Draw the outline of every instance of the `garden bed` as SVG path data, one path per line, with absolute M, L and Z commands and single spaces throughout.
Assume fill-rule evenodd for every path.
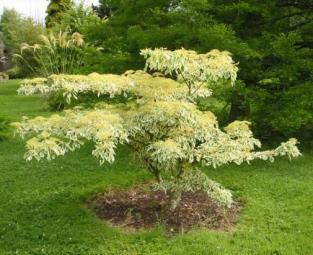
M 168 197 L 164 192 L 158 191 L 152 191 L 145 187 L 137 187 L 130 190 L 113 189 L 105 193 L 99 194 L 89 200 L 88 204 L 99 218 L 108 221 L 112 224 L 117 226 L 138 229 L 144 229 L 151 228 L 159 224 L 164 224 L 168 232 L 185 232 L 191 229 L 200 227 L 209 229 L 229 231 L 235 223 L 241 207 L 240 202 L 235 202 L 231 209 L 220 208 L 217 204 L 210 200 L 205 192 L 184 192 L 179 206 L 173 211 L 169 210 L 168 203 Z

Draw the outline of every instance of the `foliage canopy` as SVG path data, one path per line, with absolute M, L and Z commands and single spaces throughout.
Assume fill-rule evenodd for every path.
M 91 92 L 97 95 L 106 94 L 111 97 L 122 95 L 128 99 L 126 104 L 113 104 L 101 103 L 96 105 L 94 109 L 85 109 L 77 108 L 65 111 L 64 115 L 54 115 L 50 117 L 37 117 L 33 119 L 25 119 L 20 123 L 15 124 L 17 131 L 22 137 L 38 134 L 27 141 L 26 146 L 28 151 L 25 155 L 26 160 L 46 158 L 50 159 L 60 156 L 81 146 L 85 140 L 91 140 L 96 144 L 92 154 L 99 159 L 101 163 L 114 161 L 116 148 L 119 143 L 127 143 L 158 181 L 154 188 L 162 189 L 171 194 L 171 208 L 175 209 L 180 200 L 181 192 L 188 190 L 194 191 L 201 190 L 206 190 L 209 196 L 221 205 L 230 207 L 232 203 L 232 194 L 210 179 L 195 167 L 200 164 L 215 167 L 232 162 L 239 164 L 257 159 L 268 160 L 272 161 L 275 156 L 284 155 L 295 157 L 301 155 L 296 146 L 296 139 L 291 139 L 273 150 L 261 151 L 255 150 L 262 145 L 260 141 L 254 138 L 247 121 L 236 121 L 229 124 L 223 131 L 219 128 L 217 120 L 212 112 L 199 110 L 194 102 L 194 98 L 210 96 L 211 92 L 208 88 L 208 82 L 215 82 L 219 80 L 229 80 L 229 86 L 234 83 L 238 69 L 231 58 L 229 53 L 213 50 L 206 54 L 201 54 L 183 49 L 172 51 L 164 49 L 146 49 L 141 52 L 147 60 L 146 68 L 154 70 L 176 78 L 175 80 L 155 74 L 154 76 L 142 71 L 128 71 L 122 75 L 107 75 L 92 74 L 88 76 L 66 75 L 54 75 L 46 79 L 41 79 L 26 81 L 20 89 L 21 93 L 28 94 L 40 92 L 45 93 L 50 93 L 56 90 L 61 91 L 68 101 L 74 100 L 78 94 Z

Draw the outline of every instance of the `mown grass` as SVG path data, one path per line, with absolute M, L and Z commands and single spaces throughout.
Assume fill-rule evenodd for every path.
M 70 254 L 81 255 L 92 254 L 96 255 L 107 254 L 129 255 L 134 254 L 196 254 L 306 254 L 313 254 L 313 153 L 308 152 L 302 157 L 291 162 L 284 158 L 278 160 L 274 163 L 261 162 L 240 166 L 231 165 L 215 169 L 204 169 L 210 176 L 232 190 L 237 197 L 243 198 L 246 202 L 234 229 L 229 232 L 218 232 L 203 230 L 194 230 L 187 234 L 169 237 L 165 235 L 161 226 L 152 230 L 136 232 L 126 231 L 112 227 L 99 219 L 84 206 L 85 199 L 97 192 L 113 186 L 128 186 L 152 178 L 148 173 L 129 158 L 127 147 L 121 147 L 116 164 L 100 167 L 97 161 L 90 156 L 90 146 L 50 162 L 35 162 L 27 163 L 23 160 L 24 142 L 12 137 L 0 144 L 0 254 Z M 11 81 L 5 85 L 0 84 L 0 113 L 14 121 L 25 115 L 33 116 L 49 114 L 44 100 L 37 97 L 16 96 L 17 81 Z

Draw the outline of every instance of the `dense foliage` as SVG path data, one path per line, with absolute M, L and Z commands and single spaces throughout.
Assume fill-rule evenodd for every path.
M 305 142 L 312 140 L 313 115 L 312 94 L 312 57 L 313 53 L 312 46 L 312 5 L 309 1 L 277 0 L 265 3 L 255 0 L 226 1 L 220 0 L 190 1 L 191 0 L 169 1 L 160 0 L 154 1 L 140 0 L 136 1 L 102 0 L 100 6 L 96 9 L 101 17 L 109 17 L 108 22 L 93 29 L 98 32 L 93 34 L 93 40 L 97 41 L 105 50 L 106 54 L 103 59 L 104 71 L 119 73 L 126 69 L 132 69 L 141 68 L 144 63 L 138 56 L 138 49 L 148 47 L 166 47 L 172 49 L 183 47 L 205 52 L 212 48 L 217 48 L 221 50 L 230 50 L 234 55 L 234 59 L 240 63 L 239 77 L 237 86 L 219 92 L 219 101 L 224 105 L 215 111 L 225 122 L 237 119 L 246 119 L 252 121 L 258 136 L 271 141 L 275 136 L 279 140 L 290 135 L 295 135 Z
M 73 4 L 72 0 L 50 0 L 50 2 L 47 8 L 46 14 L 47 12 L 46 21 L 46 27 L 49 28 L 50 28 L 57 24 L 62 22 L 63 17 L 63 13 L 70 9 Z
M 1 16 L 0 23 L 0 30 L 2 33 L 3 39 L 6 47 L 12 55 L 13 54 L 18 52 L 22 43 L 26 43 L 33 44 L 37 42 L 40 34 L 44 33 L 44 28 L 40 23 L 36 23 L 33 19 L 29 18 L 25 18 L 20 14 L 14 10 L 4 9 L 4 10 Z
M 232 162 L 239 164 L 257 159 L 272 161 L 275 156 L 286 155 L 296 158 L 300 153 L 296 146 L 297 140 L 291 139 L 273 150 L 261 151 L 255 150 L 262 145 L 260 141 L 254 138 L 247 121 L 233 121 L 223 131 L 219 128 L 217 120 L 212 112 L 199 110 L 194 101 L 198 98 L 210 96 L 212 92 L 207 85 L 225 80 L 229 87 L 235 83 L 238 69 L 228 52 L 213 50 L 205 54 L 201 54 L 183 49 L 172 51 L 164 49 L 147 49 L 140 52 L 146 59 L 146 69 L 158 71 L 154 76 L 142 71 L 128 71 L 122 75 L 100 75 L 95 73 L 88 76 L 70 75 L 54 75 L 46 79 L 27 80 L 18 91 L 23 94 L 50 93 L 61 91 L 67 102 L 77 99 L 79 94 L 92 93 L 98 96 L 105 95 L 112 97 L 123 95 L 128 99 L 126 104 L 97 104 L 95 108 L 85 110 L 80 107 L 65 111 L 64 115 L 53 115 L 47 118 L 39 117 L 32 119 L 25 119 L 20 123 L 15 124 L 18 133 L 23 137 L 33 135 L 26 143 L 27 151 L 25 155 L 26 160 L 47 158 L 49 160 L 79 148 L 87 139 L 96 143 L 92 154 L 102 162 L 114 162 L 116 146 L 121 143 L 127 143 L 138 158 L 155 177 L 158 182 L 153 188 L 163 190 L 170 194 L 172 211 L 177 207 L 183 191 L 207 191 L 208 195 L 221 205 L 229 207 L 232 205 L 232 194 L 195 168 L 199 163 L 215 167 Z M 162 75 L 170 75 L 173 79 L 162 77 Z
M 291 134 L 301 137 L 303 142 L 308 142 L 312 139 L 313 109 L 312 99 L 313 87 L 312 71 L 313 65 L 312 57 L 313 53 L 312 45 L 313 19 L 313 6 L 311 1 L 277 0 L 266 3 L 258 1 L 239 1 L 230 4 L 223 0 L 215 1 L 218 5 L 213 14 L 216 19 L 231 26 L 238 36 L 259 54 L 260 58 L 249 62 L 249 65 L 243 65 L 240 77 L 244 80 L 246 89 L 243 93 L 251 109 L 248 116 L 255 124 L 259 133 L 261 132 L 272 139 L 274 135 L 287 136 Z
M 85 5 L 84 6 L 83 2 L 79 4 L 73 4 L 69 9 L 65 10 L 62 14 L 62 22 L 56 23 L 51 29 L 56 32 L 63 31 L 70 31 L 71 33 L 78 32 L 84 35 L 84 37 L 89 38 L 92 42 L 95 39 L 89 34 L 93 34 L 93 26 L 101 26 L 105 24 L 105 19 L 100 18 L 97 14 L 92 8 Z
M 20 14 L 13 10 L 4 9 L 0 19 L 0 33 L 7 53 L 6 56 L 8 62 L 14 62 L 13 55 L 19 52 L 20 48 L 23 43 L 34 44 L 38 42 L 41 34 L 45 33 L 43 25 L 35 21 L 31 18 L 25 18 Z M 23 65 L 18 65 L 16 71 L 10 73 L 10 77 L 14 78 L 14 76 L 24 77 L 30 74 L 25 70 Z

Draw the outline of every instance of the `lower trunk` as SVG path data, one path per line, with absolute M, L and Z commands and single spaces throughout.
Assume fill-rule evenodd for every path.
M 180 192 L 175 192 L 171 194 L 170 197 L 170 209 L 171 211 L 175 211 L 175 210 L 179 204 L 181 200 L 181 197 L 182 193 Z
M 161 174 L 159 173 L 161 172 L 159 172 L 155 173 L 155 175 L 156 179 L 159 183 L 163 181 L 162 178 Z

